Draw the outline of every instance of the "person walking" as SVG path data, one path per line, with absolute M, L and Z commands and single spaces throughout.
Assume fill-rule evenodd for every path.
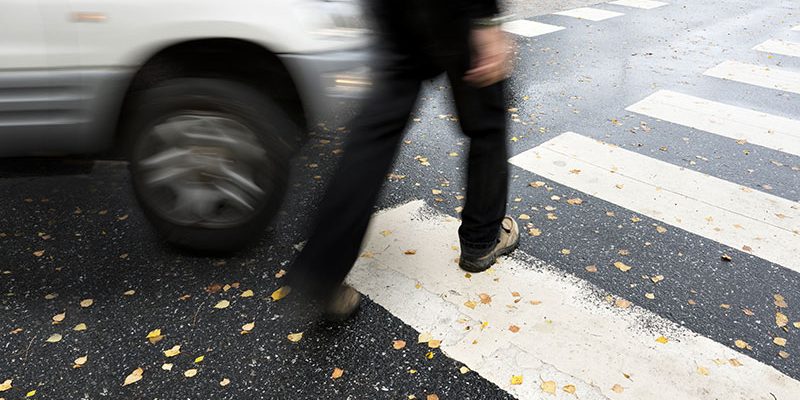
M 508 189 L 508 175 L 504 81 L 510 72 L 511 43 L 499 26 L 502 21 L 496 0 L 368 0 L 377 28 L 379 51 L 373 89 L 359 114 L 353 119 L 351 132 L 345 140 L 343 156 L 320 204 L 315 229 L 289 271 L 289 287 L 320 303 L 327 319 L 346 320 L 357 310 L 362 295 L 343 282 L 357 259 L 376 202 L 384 181 L 392 166 L 423 81 L 444 73 L 450 80 L 461 128 L 470 140 L 467 167 L 467 189 L 459 235 L 461 250 L 459 266 L 469 272 L 481 272 L 493 265 L 497 257 L 512 252 L 519 243 L 519 229 L 514 219 L 505 215 Z

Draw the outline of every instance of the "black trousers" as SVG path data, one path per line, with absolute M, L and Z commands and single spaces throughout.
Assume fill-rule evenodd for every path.
M 446 73 L 450 81 L 462 130 L 470 139 L 467 166 L 467 193 L 459 231 L 462 255 L 483 255 L 497 243 L 501 221 L 505 213 L 508 188 L 508 174 L 505 106 L 502 82 L 483 88 L 476 88 L 463 82 L 462 77 L 471 64 L 465 37 L 462 45 L 454 49 L 465 49 L 448 54 L 404 51 L 413 48 L 412 44 L 395 45 L 391 40 L 385 43 L 386 55 L 378 67 L 376 84 L 359 115 L 352 122 L 352 128 L 345 141 L 344 152 L 337 170 L 319 206 L 316 227 L 290 270 L 290 284 L 306 291 L 309 296 L 324 300 L 341 284 L 359 256 L 363 239 L 381 189 L 394 162 L 410 114 L 413 110 L 422 82 L 434 75 Z

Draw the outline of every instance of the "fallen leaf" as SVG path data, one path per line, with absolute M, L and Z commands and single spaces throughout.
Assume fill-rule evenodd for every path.
M 667 229 L 661 226 L 656 226 L 656 231 L 661 234 L 668 232 L 667 231 Z
M 800 321 L 797 321 L 793 323 L 793 326 L 796 328 L 800 329 Z
M 221 300 L 217 303 L 214 306 L 215 309 L 224 309 L 228 307 L 229 307 L 230 303 L 228 300 L 222 299 L 224 300 Z
M 548 393 L 554 395 L 556 394 L 556 382 L 554 381 L 543 381 L 540 386 L 541 390 L 546 393 Z
M 547 213 L 546 216 L 547 219 L 550 220 L 556 220 L 559 218 L 553 213 Z
M 772 297 L 774 297 L 774 303 L 777 307 L 781 308 L 785 308 L 789 307 L 783 296 L 779 294 L 776 294 Z
M 786 359 L 791 355 L 787 352 L 782 350 L 778 352 L 779 357 L 784 358 L 782 359 Z
M 198 371 L 197 369 L 193 368 L 191 369 L 189 369 L 184 372 L 184 376 L 188 378 L 191 378 L 197 375 Z
M 84 323 L 79 323 L 72 329 L 75 331 L 84 331 L 87 329 L 87 325 Z
M 434 349 L 439 348 L 441 344 L 441 341 L 439 340 L 432 340 L 428 341 L 428 347 Z
M 341 378 L 344 372 L 345 371 L 339 368 L 334 368 L 333 373 L 332 371 L 331 378 L 333 379 L 337 379 Z
M 61 323 L 65 318 L 65 312 L 63 312 L 53 316 L 52 319 L 54 325 L 57 324 Z
M 511 380 L 511 385 L 521 385 L 523 382 L 523 376 L 521 375 L 512 375 Z
M 475 308 L 477 305 L 478 304 L 471 300 L 469 300 L 464 303 L 464 305 L 467 307 L 471 309 L 475 309 Z
M 282 269 L 281 269 L 274 275 L 276 279 L 277 278 L 281 278 L 286 275 L 286 271 Z
M 747 308 L 745 308 L 742 310 L 745 315 L 750 316 L 754 316 L 754 312 L 751 310 Z
M 414 255 L 416 254 L 416 250 L 410 249 L 406 250 L 404 252 L 405 255 Z
M 633 268 L 620 261 L 618 261 L 612 265 L 618 269 L 623 272 L 626 272 Z
M 426 400 L 439 400 L 439 397 L 435 394 L 429 394 L 426 396 Z
M 291 288 L 288 286 L 284 286 L 274 291 L 271 295 L 272 300 L 274 301 L 278 301 L 282 299 L 288 295 L 291 291 Z
M 579 198 L 571 198 L 573 199 L 568 199 L 566 202 L 571 205 L 581 205 L 583 202 L 583 200 Z
M 646 292 L 645 297 L 651 300 L 655 299 L 655 297 L 654 293 L 647 293 Z
M 730 361 L 729 362 L 732 366 L 737 367 L 744 365 L 737 359 L 733 358 L 728 360 Z
M 490 304 L 492 301 L 492 297 L 489 295 L 485 293 L 481 293 L 480 295 L 479 293 L 480 302 L 483 304 Z
M 720 308 L 726 309 L 730 309 L 731 306 L 728 304 L 722 303 L 724 304 L 720 304 Z
M 542 187 L 545 186 L 545 182 L 539 181 L 536 181 L 529 183 L 529 186 L 536 188 Z
M 394 340 L 392 344 L 392 347 L 396 350 L 400 350 L 406 347 L 406 342 L 403 340 Z
M 163 351 L 163 352 L 166 357 L 172 357 L 176 356 L 181 353 L 180 351 L 181 345 L 176 345 L 171 348 L 167 350 Z
M 254 296 L 254 292 L 252 291 L 253 290 L 247 289 L 240 294 L 240 297 L 245 298 L 253 297 Z
M 126 386 L 134 383 L 137 382 L 142 379 L 143 372 L 143 368 L 137 368 L 130 374 L 126 377 L 122 386 Z
M 780 312 L 776 312 L 775 318 L 776 324 L 779 327 L 784 327 L 788 325 L 789 321 L 788 317 L 784 314 Z
M 202 355 L 197 357 L 196 357 L 194 361 L 194 363 L 198 363 L 197 364 L 201 363 L 204 359 L 204 355 Z
M 33 251 L 33 255 L 37 257 L 42 257 L 45 253 L 45 251 L 43 250 Z
M 653 283 L 657 283 L 662 281 L 664 280 L 664 276 L 662 275 L 656 275 L 649 278 Z
M 700 366 L 698 366 L 697 370 L 698 374 L 706 376 L 708 376 L 710 373 L 708 369 L 704 367 Z
M 625 390 L 624 389 L 621 385 L 617 384 L 616 384 L 612 386 L 611 390 L 615 392 L 616 393 L 621 393 Z
M 510 325 L 508 329 L 513 333 L 516 333 L 520 331 L 520 327 L 515 325 Z
M 743 340 L 737 339 L 734 343 L 737 348 L 743 349 L 747 349 L 751 348 L 749 344 Z
M 35 396 L 36 392 L 36 390 L 32 390 L 26 393 L 26 397 L 31 397 Z
M 255 323 L 254 322 L 250 322 L 243 325 L 242 324 L 241 330 L 241 334 L 247 334 L 251 332 L 254 328 L 255 327 Z
M 54 333 L 46 339 L 46 342 L 51 343 L 56 343 L 62 340 L 62 335 L 57 333 Z
M 573 169 L 569 171 L 572 174 L 576 174 L 576 175 L 581 173 L 581 170 L 579 169 Z
M 530 215 L 524 213 L 519 215 L 518 219 L 523 220 L 529 220 L 531 219 Z
M 224 387 L 229 385 L 230 384 L 230 380 L 227 378 L 223 378 L 219 383 L 220 386 Z
M 287 336 L 288 340 L 292 342 L 298 342 L 302 339 L 303 335 L 303 332 L 298 332 L 300 333 L 291 333 L 288 335 Z
M 615 305 L 616 307 L 626 309 L 630 307 L 631 306 L 631 302 L 627 300 L 621 298 L 617 298 L 615 301 Z
M 594 265 L 588 265 L 590 266 L 586 266 L 585 269 L 586 271 L 591 273 L 595 273 L 598 271 L 596 266 Z
M 11 389 L 12 387 L 12 380 L 10 379 L 6 379 L 4 382 L 0 383 L 0 392 L 3 392 Z
M 75 359 L 74 362 L 73 368 L 79 368 L 86 364 L 87 360 L 88 362 L 88 357 L 89 356 L 85 355 Z
M 562 389 L 564 392 L 571 394 L 574 394 L 576 391 L 576 386 L 572 385 L 573 384 L 570 384 L 563 386 Z
M 630 218 L 630 220 L 634 223 L 640 222 L 642 220 L 638 217 L 634 217 L 636 216 Z
M 459 370 L 461 374 L 465 374 L 471 371 L 470 370 L 468 367 L 465 366 L 461 366 Z
M 775 337 L 773 340 L 773 343 L 779 346 L 783 347 L 786 345 L 787 341 L 787 339 L 779 337 Z
M 532 228 L 528 230 L 529 235 L 536 237 L 540 236 L 542 232 L 541 231 L 540 229 L 536 228 Z
M 425 356 L 427 359 L 433 359 L 435 355 L 433 351 L 430 351 L 426 353 Z
M 661 335 L 663 336 L 659 336 L 656 340 L 656 342 L 663 344 L 669 343 L 668 342 L 669 340 L 665 336 Z
M 174 365 L 171 363 L 164 363 L 163 365 L 162 363 L 161 369 L 167 371 L 171 371 Z
M 426 343 L 433 339 L 431 333 L 427 332 L 423 332 L 418 335 L 418 343 Z
M 563 249 L 559 252 L 563 255 L 567 255 L 571 254 L 571 250 L 569 249 Z
M 148 339 L 152 339 L 157 337 L 162 336 L 161 330 L 158 328 L 157 328 L 148 333 L 146 337 Z
M 124 292 L 123 295 L 127 296 L 131 296 L 135 294 L 136 293 L 135 290 L 128 290 Z
M 722 260 L 727 262 L 731 262 L 732 261 L 732 257 L 731 256 L 727 254 L 723 254 L 721 257 Z

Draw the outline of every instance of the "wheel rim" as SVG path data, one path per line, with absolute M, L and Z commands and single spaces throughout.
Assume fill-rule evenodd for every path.
M 249 219 L 262 207 L 271 191 L 269 180 L 265 178 L 269 163 L 268 154 L 254 132 L 244 124 L 224 115 L 208 114 L 197 112 L 184 112 L 160 121 L 144 132 L 135 151 L 134 164 L 141 196 L 148 205 L 165 219 L 176 224 L 215 228 L 237 225 Z

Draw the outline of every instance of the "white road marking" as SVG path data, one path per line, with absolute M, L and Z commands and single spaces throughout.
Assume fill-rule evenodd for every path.
M 753 50 L 769 53 L 784 55 L 795 57 L 800 57 L 800 43 L 785 41 L 783 40 L 771 39 L 754 47 Z
M 555 15 L 559 15 L 594 21 L 600 21 L 624 15 L 623 13 L 614 12 L 595 8 L 585 7 L 554 13 Z
M 650 0 L 615 0 L 617 1 L 612 1 L 608 4 L 637 8 L 646 9 L 653 9 L 664 6 L 668 5 L 668 3 L 658 1 Z
M 633 105 L 629 106 L 626 110 L 738 140 L 745 140 L 750 143 L 795 155 L 800 156 L 800 121 L 725 104 L 666 90 L 661 90 Z
M 800 94 L 800 73 L 785 69 L 748 64 L 735 61 L 726 61 L 706 71 L 705 75 L 758 86 L 786 91 Z
M 800 203 L 741 186 L 737 184 L 684 168 L 570 132 L 568 132 L 510 159 L 513 164 L 559 183 L 657 220 L 737 249 L 742 250 L 800 273 Z
M 790 30 L 796 31 L 800 31 L 800 25 L 794 27 Z
M 566 29 L 564 27 L 526 20 L 516 20 L 503 24 L 503 30 L 510 33 L 527 37 L 531 37 L 538 36 Z
M 604 302 L 602 290 L 518 251 L 485 273 L 467 276 L 456 265 L 459 221 L 430 209 L 423 201 L 415 201 L 375 215 L 363 254 L 348 278 L 350 284 L 419 332 L 430 332 L 440 343 L 443 352 L 520 399 L 576 399 L 561 389 L 566 385 L 575 385 L 577 398 L 627 400 L 658 399 L 680 399 L 773 400 L 771 393 L 780 399 L 788 399 L 800 392 L 800 383 L 770 367 L 637 306 L 626 309 L 614 308 Z M 556 396 L 546 394 L 539 388 L 543 381 L 556 381 Z M 391 339 L 415 341 L 415 337 L 385 337 L 387 351 L 391 351 Z M 522 375 L 522 385 L 511 385 L 511 375 Z M 491 297 L 489 305 L 480 303 L 481 292 Z M 665 345 L 655 341 L 662 335 L 670 340 Z M 730 359 L 741 361 L 742 366 L 732 366 Z M 611 390 L 616 384 L 624 390 L 620 393 Z M 408 249 L 417 250 L 415 255 L 404 255 Z M 513 325 L 520 327 L 516 334 L 508 328 Z M 469 301 L 476 303 L 473 309 L 464 304 Z

